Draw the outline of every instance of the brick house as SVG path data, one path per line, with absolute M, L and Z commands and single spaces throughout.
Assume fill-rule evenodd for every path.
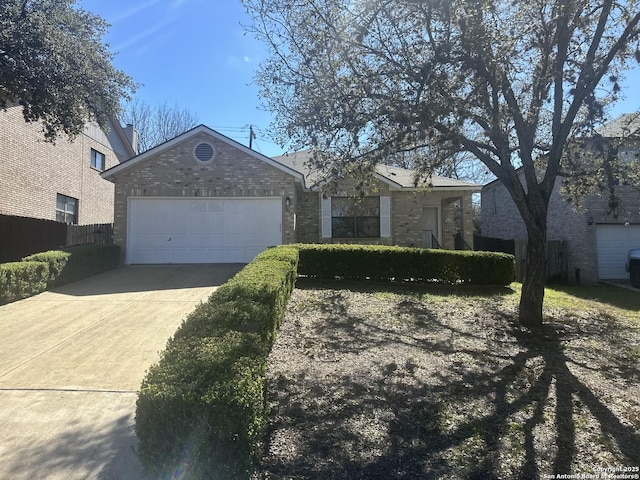
M 22 115 L 22 106 L 12 106 L 0 112 L 0 214 L 50 220 L 78 224 L 113 223 L 113 209 L 114 187 L 112 183 L 101 178 L 100 173 L 136 155 L 134 127 L 122 128 L 117 121 L 112 121 L 108 132 L 103 131 L 95 125 L 88 124 L 83 132 L 71 142 L 66 138 L 60 138 L 53 144 L 45 141 L 39 122 L 26 123 Z
M 480 186 L 456 180 L 435 177 L 429 187 L 415 187 L 411 171 L 383 166 L 377 170 L 374 184 L 363 199 L 356 201 L 352 197 L 355 192 L 343 181 L 337 191 L 328 191 L 318 184 L 304 166 L 304 153 L 271 159 L 253 151 L 205 126 L 201 125 L 173 139 L 104 172 L 102 177 L 115 183 L 114 242 L 124 248 L 126 263 L 197 263 L 246 262 L 269 245 L 298 242 L 349 242 L 400 245 L 454 247 L 454 234 L 459 233 L 468 244 L 472 244 L 471 196 Z
M 584 200 L 580 208 L 569 202 L 560 194 L 561 176 L 556 181 L 549 203 L 547 226 L 547 240 L 567 241 L 568 280 L 573 283 L 579 278 L 582 284 L 594 284 L 601 280 L 627 279 L 629 274 L 625 272 L 625 261 L 628 249 L 640 247 L 640 189 L 636 186 L 616 186 L 616 193 L 618 200 L 616 206 L 610 203 L 609 192 L 591 196 Z M 506 239 L 527 240 L 526 228 L 509 194 L 500 181 L 496 180 L 484 186 L 481 192 L 481 227 L 483 236 Z M 627 143 L 625 147 L 619 149 L 619 158 L 624 161 L 637 160 L 638 146 Z M 601 134 L 610 138 L 620 135 L 619 128 L 624 115 L 601 130 Z

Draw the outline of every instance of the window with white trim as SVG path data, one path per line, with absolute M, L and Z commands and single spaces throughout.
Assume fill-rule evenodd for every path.
M 57 194 L 56 207 L 56 221 L 69 224 L 78 224 L 78 199 L 61 194 Z
M 361 198 L 339 197 L 333 197 L 331 200 L 331 230 L 333 238 L 380 238 L 380 197 L 365 197 Z
M 102 153 L 92 148 L 91 153 L 90 163 L 91 167 L 100 171 L 105 171 L 105 155 Z

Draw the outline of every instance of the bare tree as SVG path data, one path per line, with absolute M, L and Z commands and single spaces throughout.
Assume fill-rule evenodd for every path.
M 121 121 L 127 124 L 132 124 L 138 132 L 139 152 L 141 153 L 169 140 L 198 125 L 197 116 L 185 108 L 180 108 L 177 104 L 170 106 L 166 103 L 154 106 L 136 98 L 124 105 Z

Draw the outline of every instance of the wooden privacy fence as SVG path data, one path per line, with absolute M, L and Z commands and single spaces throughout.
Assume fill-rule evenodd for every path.
M 0 263 L 18 261 L 25 256 L 35 253 L 67 246 L 92 243 L 105 244 L 113 244 L 113 224 L 70 225 L 50 220 L 4 215 L 0 215 Z
M 566 241 L 547 241 L 546 252 L 546 268 L 548 281 L 559 281 L 566 282 L 568 278 L 568 254 Z M 524 277 L 524 269 L 526 258 L 527 241 L 523 240 L 515 240 L 516 281 L 522 282 Z
M 527 240 L 507 240 L 496 238 L 474 235 L 474 250 L 491 251 L 509 253 L 515 255 L 516 269 L 516 281 L 522 282 L 524 275 L 524 268 L 527 255 L 526 256 Z M 547 241 L 546 258 L 547 279 L 553 281 L 561 281 L 566 282 L 568 278 L 568 254 L 566 241 Z
M 67 225 L 66 246 L 85 244 L 113 244 L 113 224 L 91 224 L 89 225 Z

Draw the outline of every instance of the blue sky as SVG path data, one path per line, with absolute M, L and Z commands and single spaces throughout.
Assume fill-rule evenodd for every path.
M 266 48 L 250 34 L 245 34 L 245 26 L 250 24 L 250 20 L 239 0 L 80 0 L 79 4 L 85 9 L 99 15 L 112 25 L 105 39 L 117 54 L 113 64 L 142 84 L 135 96 L 153 105 L 166 103 L 187 108 L 198 117 L 200 122 L 246 145 L 249 137 L 249 125 L 253 125 L 258 136 L 253 145 L 256 150 L 268 156 L 281 155 L 284 149 L 270 141 L 267 135 L 272 115 L 262 109 L 257 87 L 253 82 L 257 66 L 266 56 Z M 614 114 L 640 111 L 640 68 L 636 68 L 628 77 L 623 87 L 628 98 L 617 105 Z
M 256 69 L 260 61 L 265 58 L 266 50 L 251 34 L 245 34 L 245 26 L 251 22 L 239 0 L 144 0 L 133 2 L 129 0 L 80 0 L 79 6 L 104 18 L 111 26 L 105 40 L 116 53 L 114 65 L 142 85 L 136 93 L 137 97 L 153 105 L 164 103 L 186 108 L 196 115 L 200 122 L 248 146 L 249 125 L 253 125 L 258 133 L 253 148 L 269 156 L 283 154 L 283 149 L 271 142 L 264 133 L 268 130 L 273 115 L 261 109 L 257 86 L 253 82 Z

